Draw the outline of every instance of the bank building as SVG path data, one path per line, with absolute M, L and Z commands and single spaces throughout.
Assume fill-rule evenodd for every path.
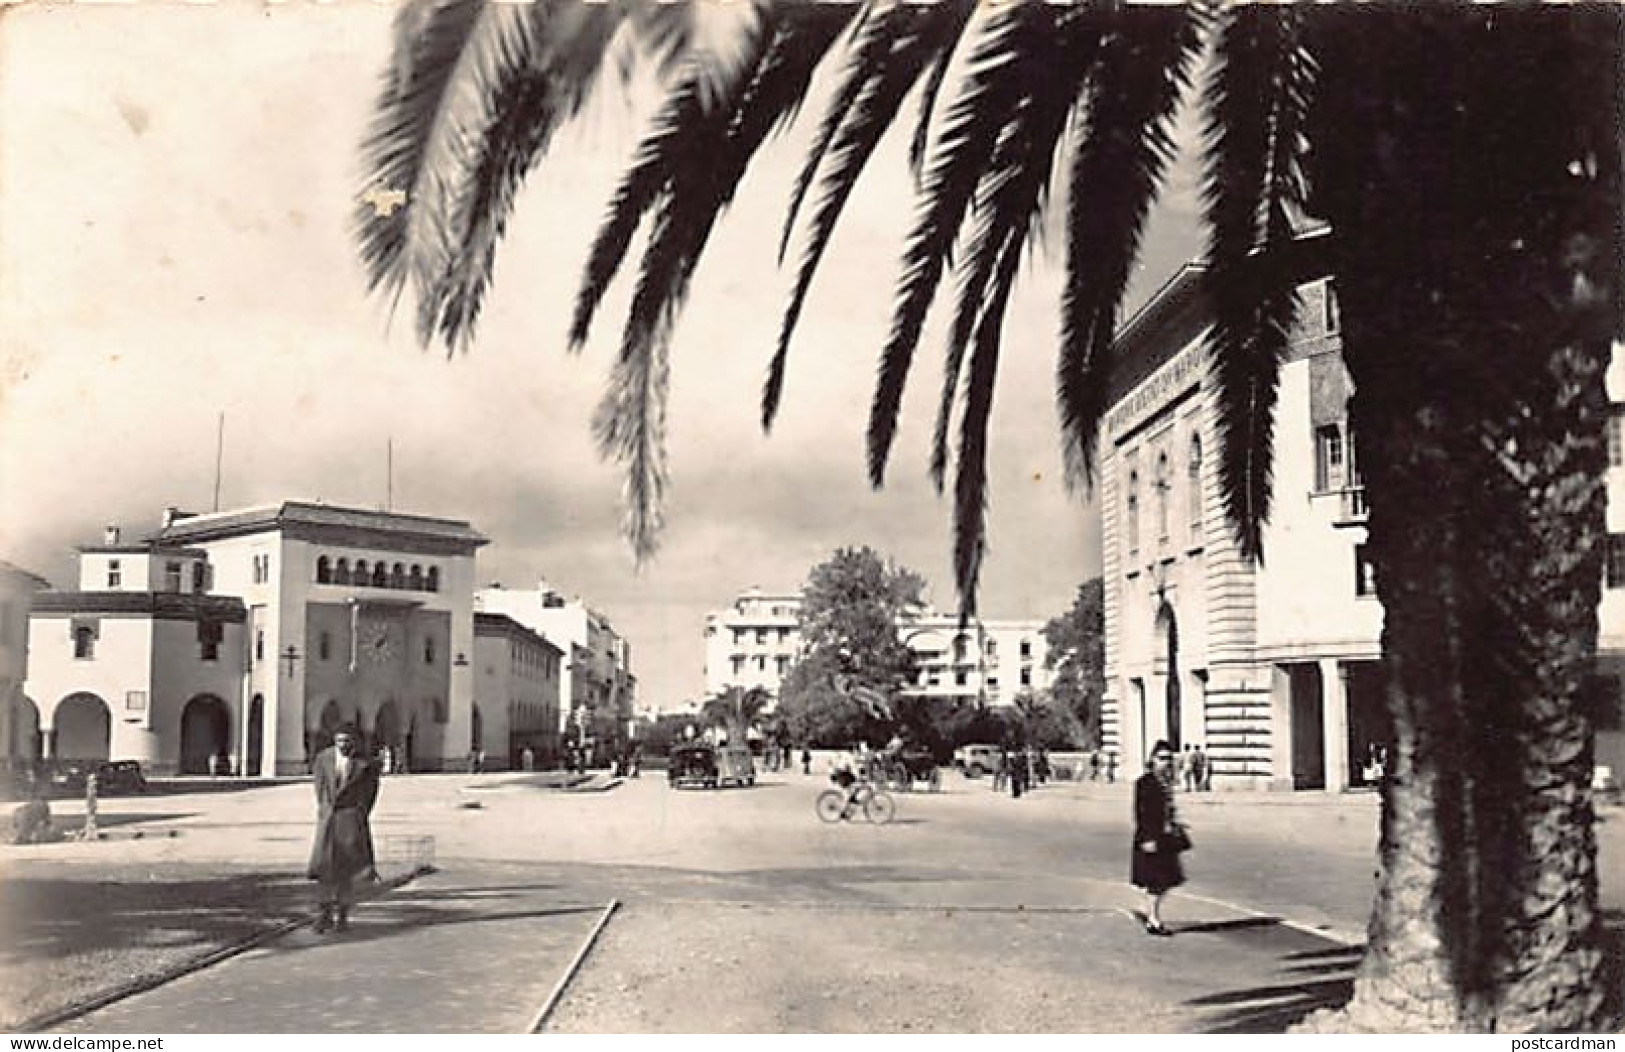
M 1103 743 L 1136 772 L 1154 741 L 1167 738 L 1178 749 L 1199 744 L 1210 757 L 1215 788 L 1348 789 L 1371 785 L 1381 776 L 1388 742 L 1380 671 L 1383 613 L 1365 550 L 1366 516 L 1357 449 L 1346 418 L 1352 382 L 1341 358 L 1335 290 L 1329 278 L 1307 279 L 1299 289 L 1303 308 L 1282 363 L 1276 416 L 1273 511 L 1263 533 L 1264 565 L 1243 558 L 1223 512 L 1218 477 L 1216 406 L 1206 343 L 1211 317 L 1202 290 L 1204 266 L 1187 264 L 1122 328 L 1116 342 L 1118 365 L 1099 442 L 1106 642 Z M 1586 686 L 1596 700 L 1598 781 L 1618 781 L 1625 772 L 1621 711 L 1625 683 L 1625 358 L 1617 349 L 1606 378 L 1609 396 L 1608 541 L 1596 672 Z

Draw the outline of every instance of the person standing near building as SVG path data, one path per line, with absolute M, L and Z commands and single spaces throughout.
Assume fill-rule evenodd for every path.
M 369 819 L 379 791 L 379 770 L 360 747 L 360 736 L 354 727 L 346 725 L 335 732 L 333 744 L 318 754 L 313 763 L 313 778 L 318 811 L 314 842 L 308 872 L 319 884 L 320 915 L 314 930 L 319 933 L 348 930 L 355 878 L 375 875 L 375 860 Z
M 1154 747 L 1145 773 L 1134 783 L 1134 824 L 1131 851 L 1131 883 L 1146 894 L 1145 929 L 1148 934 L 1166 937 L 1172 934 L 1161 919 L 1161 904 L 1167 891 L 1182 884 L 1184 876 L 1179 856 L 1189 845 L 1189 839 L 1177 821 L 1173 801 L 1175 752 L 1166 741 L 1158 741 Z
M 1211 787 L 1209 758 L 1199 743 L 1194 748 L 1192 759 L 1192 765 L 1195 787 L 1199 791 L 1209 791 Z

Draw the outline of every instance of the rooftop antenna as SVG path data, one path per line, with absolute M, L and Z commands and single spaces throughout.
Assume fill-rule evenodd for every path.
M 218 415 L 217 428 L 217 444 L 213 496 L 213 512 L 220 512 L 220 497 L 223 451 L 223 443 L 225 414 L 222 410 Z

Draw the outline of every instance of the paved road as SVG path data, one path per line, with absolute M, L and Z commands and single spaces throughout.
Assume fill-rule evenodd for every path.
M 543 792 L 503 776 L 417 776 L 386 781 L 376 825 L 386 851 L 431 835 L 441 873 L 359 913 L 356 934 L 322 942 L 304 933 L 83 1019 L 82 1030 L 289 1030 L 512 1031 L 552 988 L 595 915 L 572 910 L 618 899 L 625 903 L 548 1025 L 564 1031 L 1051 1031 L 1272 1029 L 1342 993 L 1355 955 L 1315 930 L 1357 941 L 1368 905 L 1376 816 L 1373 798 L 1216 795 L 1181 800 L 1197 841 L 1189 882 L 1166 913 L 1181 934 L 1171 941 L 1147 939 L 1128 916 L 1137 899 L 1125 883 L 1127 787 L 1052 784 L 1018 801 L 953 776 L 944 793 L 900 795 L 899 820 L 889 827 L 819 824 L 811 806 L 822 779 L 771 775 L 750 790 L 678 793 L 650 776 L 601 794 Z M 294 785 L 227 795 L 114 801 L 105 810 L 168 816 L 149 825 L 180 830 L 178 837 L 51 847 L 56 858 L 117 850 L 133 857 L 258 860 L 269 866 L 297 865 L 309 840 L 309 787 Z M 1605 902 L 1621 906 L 1621 824 L 1603 826 Z M 346 1014 L 329 1013 L 334 976 L 372 976 Z

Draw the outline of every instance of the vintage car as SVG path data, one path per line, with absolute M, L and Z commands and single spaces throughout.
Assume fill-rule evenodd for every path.
M 1001 763 L 999 746 L 990 744 L 966 744 L 955 750 L 954 765 L 968 777 L 977 777 L 997 771 Z
M 919 745 L 909 745 L 884 756 L 884 772 L 887 783 L 896 791 L 912 791 L 918 786 L 923 786 L 934 792 L 941 789 L 941 775 L 934 755 L 930 749 Z
M 52 788 L 58 793 L 78 794 L 85 792 L 88 775 L 92 772 L 96 774 L 98 795 L 107 796 L 125 793 L 140 793 L 146 791 L 147 784 L 139 762 L 131 760 L 109 761 L 64 759 L 51 762 L 46 776 Z
M 751 786 L 755 784 L 755 766 L 750 750 L 744 746 L 716 746 L 705 743 L 690 743 L 673 747 L 668 762 L 668 783 L 675 788 L 693 787 L 716 788 L 726 785 Z
M 671 750 L 668 760 L 668 783 L 675 788 L 695 787 L 714 788 L 718 783 L 717 749 L 709 744 L 680 744 Z
M 740 786 L 751 786 L 755 784 L 756 776 L 753 756 L 749 747 L 724 745 L 717 749 L 717 781 L 719 785 L 731 783 Z

